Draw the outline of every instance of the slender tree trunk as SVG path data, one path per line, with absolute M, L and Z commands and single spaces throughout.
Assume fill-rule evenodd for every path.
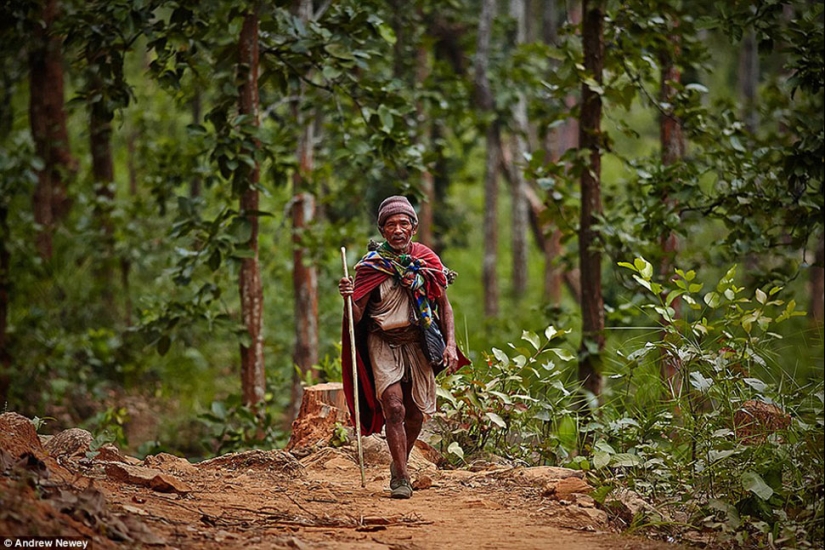
M 52 237 L 55 223 L 65 216 L 69 208 L 67 192 L 68 179 L 76 169 L 76 162 L 70 154 L 64 102 L 62 55 L 62 40 L 54 31 L 54 23 L 59 15 L 60 7 L 58 0 L 45 0 L 41 13 L 42 25 L 36 25 L 32 38 L 32 46 L 29 56 L 29 80 L 30 94 L 29 109 L 30 125 L 37 155 L 43 160 L 43 168 L 38 171 L 38 179 L 33 198 L 34 220 L 39 226 L 36 242 L 39 255 L 45 259 L 51 258 L 53 250 Z
M 681 161 L 685 154 L 685 141 L 681 123 L 670 108 L 660 115 L 660 142 L 662 165 L 670 166 Z M 673 35 L 670 42 L 675 45 L 673 54 L 663 53 L 660 57 L 660 64 L 662 68 L 660 95 L 662 105 L 673 105 L 674 98 L 677 93 L 676 86 L 681 81 L 681 72 L 676 62 L 680 52 L 678 45 L 679 36 Z M 663 278 L 671 278 L 674 273 L 676 255 L 678 251 L 678 241 L 675 233 L 669 231 L 660 238 L 662 254 L 660 273 Z M 670 386 L 673 395 L 680 395 L 682 379 L 678 369 L 678 365 L 669 353 L 661 353 L 661 376 L 663 381 Z M 681 311 L 678 299 L 671 304 L 674 310 L 674 318 L 680 317 Z M 670 207 L 675 207 L 676 202 L 672 197 L 665 195 L 662 200 Z
M 498 243 L 498 175 L 501 146 L 499 120 L 493 120 L 486 129 L 486 154 L 484 184 L 485 194 L 484 235 L 484 245 L 482 274 L 484 293 L 484 312 L 487 317 L 495 317 L 498 313 L 497 249 Z M 475 67 L 475 90 L 477 104 L 482 112 L 493 113 L 494 103 L 488 75 L 489 51 L 492 27 L 496 6 L 495 0 L 483 0 L 478 30 L 478 37 Z
M 513 108 L 513 118 L 515 130 L 511 142 L 511 185 L 512 231 L 513 293 L 516 300 L 521 299 L 526 292 L 528 283 L 528 246 L 527 237 L 529 217 L 526 190 L 527 184 L 521 167 L 528 149 L 527 142 L 528 131 L 527 110 L 527 104 L 523 93 L 518 93 L 518 98 Z M 510 0 L 510 14 L 517 22 L 516 46 L 524 43 L 526 32 L 525 0 Z
M 759 123 L 756 105 L 756 98 L 759 76 L 759 58 L 756 41 L 756 32 L 751 29 L 745 33 L 740 51 L 739 64 L 739 87 L 744 107 L 743 117 L 747 128 L 750 132 L 756 132 Z
M 434 208 L 436 201 L 433 173 L 425 168 L 421 175 L 421 190 L 424 198 L 419 207 L 419 223 L 418 238 L 422 243 L 431 248 L 435 248 L 435 240 L 433 227 L 434 223 Z M 416 89 L 423 89 L 429 73 L 428 49 L 422 40 L 417 46 L 416 55 L 415 75 Z M 424 142 L 429 135 L 427 119 L 423 103 L 420 98 L 416 103 L 417 118 L 421 126 L 417 134 L 420 141 Z
M 10 265 L 10 252 L 7 245 L 10 235 L 10 229 L 8 225 L 8 204 L 5 198 L 0 197 L 0 405 L 5 411 L 5 404 L 7 403 L 10 386 L 11 360 L 7 331 L 7 327 L 11 288 Z
M 193 124 L 197 125 L 201 124 L 201 113 L 202 109 L 201 100 L 201 93 L 197 88 L 194 92 L 191 102 L 191 111 Z M 202 179 L 198 174 L 192 176 L 190 183 L 190 197 L 197 198 L 201 196 Z
M 581 212 L 579 238 L 579 252 L 581 275 L 582 346 L 580 350 L 579 377 L 584 389 L 599 397 L 601 391 L 600 354 L 604 347 L 604 309 L 601 278 L 601 255 L 598 231 L 595 227 L 598 216 L 602 213 L 600 190 L 601 160 L 601 133 L 600 128 L 602 108 L 601 96 L 584 83 L 582 87 L 582 101 L 579 138 L 580 147 L 588 154 L 588 163 L 581 175 Z M 587 72 L 598 84 L 602 82 L 604 44 L 603 39 L 604 14 L 602 0 L 583 0 L 583 41 L 584 65 Z
M 558 265 L 556 259 L 563 253 L 561 228 L 555 223 L 551 221 L 544 224 L 543 231 L 546 237 L 542 246 L 545 258 L 544 275 L 544 298 L 554 305 L 559 306 L 561 302 L 563 282 L 567 283 L 576 299 L 580 300 L 580 283 L 571 284 L 571 274 Z M 569 117 L 564 123 L 548 132 L 544 144 L 546 158 L 553 163 L 558 163 L 563 153 L 578 146 L 579 123 L 575 118 Z M 558 7 L 555 1 L 550 1 L 543 5 L 543 17 L 545 26 L 543 36 L 545 43 L 554 45 L 557 41 L 559 24 Z M 581 19 L 580 7 L 577 2 L 571 2 L 569 6 L 568 18 L 572 24 L 578 24 Z M 567 108 L 570 112 L 576 107 L 577 98 L 571 94 L 564 99 Z M 554 200 L 548 196 L 548 201 Z
M 101 253 L 97 259 L 98 264 L 95 270 L 96 277 L 101 290 L 101 298 L 105 311 L 114 312 L 115 245 L 114 224 L 111 215 L 115 195 L 113 187 L 114 177 L 114 169 L 111 144 L 111 121 L 114 113 L 107 107 L 107 96 L 102 78 L 94 69 L 106 53 L 100 52 L 87 52 L 87 60 L 90 70 L 87 96 L 91 99 L 88 105 L 90 148 L 92 160 L 92 176 L 94 183 L 94 189 L 97 199 L 94 212 L 101 239 Z
M 311 191 L 311 176 L 314 165 L 314 121 L 311 113 L 305 113 L 302 108 L 304 92 L 302 88 L 301 96 L 295 105 L 294 114 L 300 133 L 297 155 L 299 160 L 299 168 L 293 176 L 292 220 L 293 228 L 293 280 L 295 331 L 296 340 L 293 355 L 293 361 L 300 371 L 301 377 L 295 372 L 293 379 L 290 407 L 286 418 L 291 422 L 297 415 L 301 404 L 303 392 L 302 382 L 318 363 L 318 348 L 319 334 L 318 321 L 317 272 L 311 261 L 311 253 L 303 245 L 303 233 L 307 231 L 316 216 L 315 198 Z M 298 15 L 305 23 L 311 21 L 312 15 L 312 0 L 299 0 L 297 6 Z M 315 377 L 314 372 L 311 378 L 313 384 Z
M 814 325 L 821 329 L 823 325 L 823 310 L 825 307 L 825 268 L 822 266 L 825 265 L 825 233 L 821 232 L 818 240 L 814 264 L 811 268 L 810 277 L 810 317 Z
M 242 402 L 257 412 L 257 407 L 265 398 L 265 371 L 263 347 L 263 293 L 260 273 L 258 249 L 259 215 L 259 194 L 257 187 L 259 180 L 259 168 L 257 161 L 248 176 L 248 184 L 240 195 L 240 215 L 246 218 L 251 228 L 249 247 L 254 253 L 253 257 L 242 259 L 239 277 L 239 284 L 242 318 L 249 337 L 249 346 L 240 344 L 241 361 Z M 258 72 L 259 64 L 258 25 L 257 6 L 244 19 L 239 42 L 239 78 L 242 82 L 239 89 L 239 114 L 250 115 L 257 126 L 259 118 Z

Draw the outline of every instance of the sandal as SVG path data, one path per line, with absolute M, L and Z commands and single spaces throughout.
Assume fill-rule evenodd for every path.
M 391 498 L 398 499 L 410 499 L 413 493 L 413 490 L 408 479 L 403 478 L 399 478 L 397 481 L 396 486 L 392 488 L 391 494 Z

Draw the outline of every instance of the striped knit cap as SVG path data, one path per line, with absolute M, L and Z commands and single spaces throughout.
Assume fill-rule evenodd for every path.
M 384 200 L 379 207 L 378 212 L 378 226 L 383 227 L 387 219 L 396 214 L 406 214 L 411 218 L 414 224 L 418 223 L 417 215 L 408 199 L 402 196 L 391 196 Z

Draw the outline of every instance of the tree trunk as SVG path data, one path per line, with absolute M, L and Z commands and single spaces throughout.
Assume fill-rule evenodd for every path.
M 754 133 L 758 127 L 758 113 L 756 107 L 756 98 L 759 76 L 759 58 L 756 41 L 756 32 L 751 28 L 744 35 L 739 58 L 739 89 L 744 109 L 743 117 L 747 130 Z
M 551 222 L 543 224 L 542 231 L 546 235 L 543 248 L 545 258 L 544 275 L 544 298 L 554 305 L 559 306 L 561 302 L 562 283 L 566 282 L 578 301 L 580 297 L 580 286 L 578 282 L 571 286 L 571 274 L 566 272 L 556 264 L 556 260 L 563 252 L 561 231 L 556 223 Z M 578 120 L 570 116 L 562 124 L 548 132 L 544 144 L 546 158 L 553 163 L 557 163 L 564 152 L 578 146 L 578 135 L 579 129 Z M 545 26 L 543 37 L 546 44 L 555 44 L 558 40 L 558 7 L 555 1 L 544 4 L 543 15 Z M 567 16 L 571 23 L 578 24 L 581 19 L 578 2 L 571 2 Z M 576 98 L 571 94 L 564 99 L 567 110 L 572 111 L 576 105 Z M 548 196 L 548 201 L 554 200 Z
M 259 167 L 256 161 L 248 176 L 248 182 L 240 196 L 240 215 L 246 218 L 251 228 L 251 235 L 248 245 L 254 256 L 242 259 L 239 281 L 242 320 L 249 336 L 249 346 L 240 344 L 242 393 L 243 403 L 258 412 L 258 405 L 265 400 L 265 374 L 263 348 L 263 295 L 258 255 L 259 207 L 259 194 L 257 187 L 259 180 Z M 252 116 L 254 124 L 258 125 L 259 113 L 258 76 L 259 60 L 257 7 L 245 16 L 239 40 L 239 79 L 242 83 L 239 89 L 239 113 Z
M 293 361 L 300 371 L 301 375 L 296 372 L 293 377 L 290 406 L 286 419 L 291 422 L 298 413 L 302 398 L 303 388 L 302 384 L 318 361 L 318 346 L 319 334 L 318 321 L 317 272 L 311 261 L 311 255 L 302 242 L 303 235 L 315 219 L 315 199 L 310 189 L 310 179 L 314 164 L 314 121 L 311 113 L 304 113 L 302 106 L 304 94 L 303 88 L 299 100 L 295 103 L 294 115 L 298 126 L 301 130 L 298 145 L 299 168 L 293 176 L 292 220 L 293 228 L 293 279 L 295 334 L 296 339 L 293 355 Z M 312 19 L 312 0 L 299 0 L 297 5 L 299 17 L 306 23 Z
M 513 284 L 513 294 L 516 300 L 521 299 L 526 292 L 528 283 L 528 258 L 527 237 L 529 217 L 526 190 L 527 183 L 521 167 L 528 149 L 526 138 L 528 134 L 527 107 L 526 100 L 523 93 L 517 93 L 518 99 L 513 107 L 514 134 L 511 140 L 511 183 L 512 233 L 511 237 L 513 270 L 512 274 Z M 516 46 L 525 42 L 526 25 L 525 0 L 510 0 L 510 15 L 517 21 Z
M 486 155 L 484 185 L 485 190 L 484 243 L 482 274 L 484 294 L 484 312 L 487 317 L 495 317 L 498 313 L 497 251 L 498 235 L 498 175 L 501 146 L 499 120 L 492 120 L 486 130 Z M 477 48 L 475 66 L 475 91 L 477 104 L 482 113 L 493 113 L 494 103 L 488 75 L 489 55 L 492 27 L 496 6 L 495 0 L 483 0 L 479 23 Z
M 10 388 L 11 358 L 7 336 L 7 327 L 11 288 L 10 267 L 10 252 L 7 246 L 10 235 L 10 229 L 8 225 L 8 204 L 5 198 L 0 198 L 0 402 L 4 407 L 8 400 L 8 393 Z
M 685 154 L 685 141 L 680 121 L 674 114 L 672 108 L 660 114 L 660 136 L 661 158 L 663 166 L 669 166 L 681 161 Z M 662 68 L 660 95 L 662 105 L 673 105 L 673 99 L 677 92 L 675 85 L 681 81 L 681 72 L 676 62 L 680 52 L 677 35 L 673 35 L 670 40 L 671 44 L 676 44 L 672 55 L 667 52 L 660 55 L 660 64 Z M 678 249 L 676 233 L 668 232 L 660 237 L 660 245 L 662 252 L 660 275 L 666 279 L 673 277 L 675 266 L 675 259 Z M 679 373 L 678 365 L 669 353 L 661 353 L 661 378 L 671 389 L 673 395 L 681 394 L 682 378 Z M 680 317 L 680 301 L 676 300 L 670 305 L 674 310 L 674 318 Z M 661 198 L 670 208 L 675 207 L 675 199 L 666 195 Z
M 425 169 L 421 175 L 421 190 L 424 198 L 419 207 L 419 221 L 418 238 L 420 242 L 431 248 L 435 248 L 435 240 L 433 227 L 434 221 L 435 191 L 433 173 Z M 429 52 L 423 41 L 417 44 L 415 74 L 416 89 L 422 89 L 429 73 Z M 428 125 L 424 106 L 420 98 L 416 103 L 417 119 L 420 125 L 417 135 L 420 142 L 424 142 L 429 134 L 427 130 Z M 430 150 L 425 143 L 425 149 Z
M 581 190 L 581 210 L 579 240 L 579 252 L 581 275 L 582 344 L 580 350 L 579 377 L 584 389 L 599 397 L 601 391 L 600 354 L 604 347 L 604 309 L 601 279 L 601 256 L 599 236 L 595 226 L 601 213 L 600 181 L 601 167 L 601 137 L 600 128 L 602 105 L 601 96 L 584 83 L 582 87 L 582 100 L 579 139 L 580 147 L 589 154 L 588 163 L 582 173 L 580 184 Z M 583 5 L 583 49 L 585 70 L 601 85 L 603 66 L 603 32 L 604 16 L 602 0 L 584 0 Z
M 201 124 L 201 113 L 202 109 L 201 100 L 201 94 L 200 90 L 196 89 L 191 100 L 191 105 L 192 123 L 196 125 Z M 200 175 L 195 174 L 190 181 L 190 197 L 197 198 L 201 196 L 202 179 L 201 179 Z
M 61 37 L 54 33 L 54 23 L 59 15 L 60 7 L 58 0 L 45 0 L 41 13 L 42 25 L 35 25 L 29 57 L 29 84 L 30 90 L 29 113 L 31 131 L 36 153 L 43 161 L 43 168 L 38 171 L 38 179 L 33 198 L 34 221 L 40 226 L 35 240 L 39 255 L 44 259 L 50 259 L 53 251 L 52 236 L 55 223 L 65 216 L 69 208 L 67 192 L 68 179 L 76 169 L 76 162 L 70 153 L 64 106 L 64 98 Z
M 825 307 L 825 268 L 822 267 L 825 265 L 825 233 L 820 233 L 816 249 L 814 265 L 811 266 L 810 279 L 810 317 L 815 326 L 821 329 L 823 325 L 823 310 Z
M 88 98 L 90 150 L 92 159 L 92 175 L 96 200 L 94 211 L 101 241 L 101 253 L 96 260 L 95 275 L 101 290 L 101 301 L 106 312 L 114 312 L 115 245 L 114 224 L 111 215 L 115 195 L 113 187 L 114 175 L 111 142 L 113 112 L 107 107 L 107 96 L 104 83 L 98 71 L 94 70 L 106 52 L 87 52 L 87 62 L 89 67 Z

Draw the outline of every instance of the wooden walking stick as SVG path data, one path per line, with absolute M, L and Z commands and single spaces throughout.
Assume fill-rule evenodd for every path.
M 348 320 L 348 325 L 352 367 L 352 375 L 355 417 L 354 420 L 356 431 L 357 448 L 361 479 L 361 488 L 365 487 L 365 477 L 363 451 L 361 441 L 361 429 L 359 399 L 359 392 L 356 351 L 352 305 L 352 295 L 346 296 L 346 309 Z M 349 278 L 345 247 L 341 247 L 341 251 L 344 276 Z

